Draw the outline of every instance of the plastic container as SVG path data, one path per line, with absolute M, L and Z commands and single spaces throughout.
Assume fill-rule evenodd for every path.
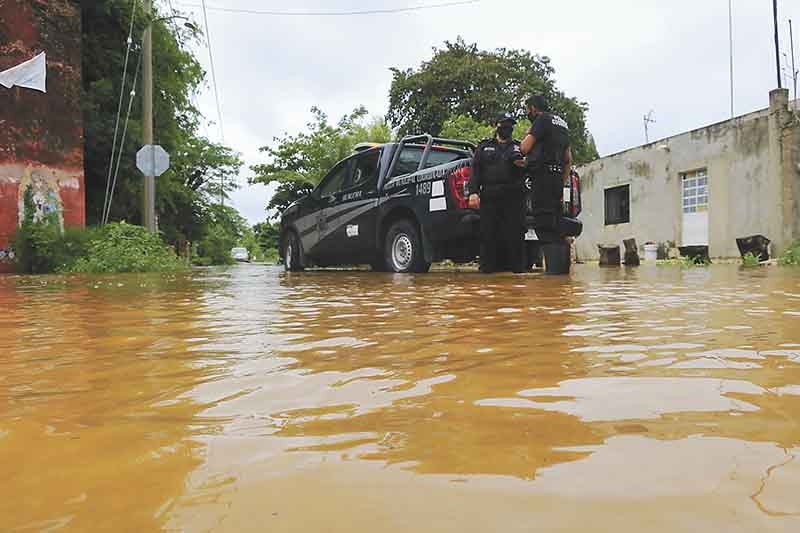
M 644 245 L 644 260 L 649 261 L 656 262 L 658 255 L 658 245 L 649 243 Z

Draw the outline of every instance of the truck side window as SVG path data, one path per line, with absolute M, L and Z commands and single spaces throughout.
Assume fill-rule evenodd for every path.
M 391 177 L 394 177 L 416 172 L 424 151 L 422 147 L 414 146 L 416 147 L 405 147 L 401 153 Z M 469 158 L 468 154 L 460 151 L 443 149 L 431 149 L 426 163 L 425 168 L 429 168 L 459 160 Z
M 372 150 L 356 158 L 354 164 L 354 170 L 351 181 L 346 186 L 347 189 L 356 188 L 367 190 L 372 190 L 376 189 L 379 172 L 379 167 L 381 150 Z
M 394 177 L 416 172 L 422 156 L 423 150 L 419 147 L 404 147 L 400 154 L 393 171 L 390 177 Z
M 347 160 L 342 162 L 329 172 L 319 187 L 319 197 L 324 197 L 329 196 L 342 190 L 349 175 L 350 163 L 351 160 Z

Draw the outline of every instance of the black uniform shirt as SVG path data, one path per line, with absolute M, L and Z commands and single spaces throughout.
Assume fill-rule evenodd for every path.
M 468 189 L 470 193 L 481 194 L 487 186 L 500 185 L 513 185 L 522 183 L 522 170 L 513 163 L 514 159 L 522 159 L 518 141 L 511 141 L 504 143 L 498 142 L 496 138 L 483 140 L 477 147 L 474 155 Z
M 532 126 L 531 131 L 536 141 L 533 150 L 528 156 L 528 161 L 533 164 L 555 164 L 559 165 L 564 164 L 564 153 L 570 145 L 568 123 L 560 117 L 543 111 L 536 118 Z

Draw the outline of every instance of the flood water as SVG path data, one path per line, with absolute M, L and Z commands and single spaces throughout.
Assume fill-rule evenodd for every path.
M 579 265 L 569 278 L 443 272 L 412 276 L 350 272 L 284 273 L 276 268 L 245 265 L 169 276 L 53 277 L 0 277 L 0 530 L 146 530 L 311 532 L 506 531 L 777 531 L 800 532 L 800 269 L 764 268 L 743 270 L 733 265 L 691 269 L 649 266 L 628 270 Z

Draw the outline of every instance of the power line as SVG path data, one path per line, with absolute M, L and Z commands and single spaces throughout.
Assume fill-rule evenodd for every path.
M 211 6 L 205 6 L 205 0 L 203 0 L 202 5 L 182 2 L 176 2 L 182 5 L 189 7 L 201 7 L 208 10 L 233 13 L 265 15 L 270 16 L 349 16 L 364 15 L 387 14 L 418 11 L 423 10 L 473 4 L 480 2 L 480 0 L 463 0 L 447 2 L 436 4 L 398 8 L 345 11 L 316 11 L 303 12 L 281 11 L 268 11 L 248 9 L 230 8 Z
M 131 11 L 131 17 L 124 63 L 117 115 L 112 145 L 112 149 L 109 164 L 103 210 L 100 223 L 105 224 L 106 215 L 106 211 L 110 210 L 109 203 L 109 193 L 111 188 L 112 174 L 120 121 L 124 98 L 125 82 L 127 78 L 127 71 L 129 58 L 132 45 L 132 40 L 134 24 L 136 12 L 136 0 L 132 0 Z
M 128 104 L 126 117 L 122 134 L 116 165 L 108 199 L 108 203 L 103 218 L 103 225 L 107 224 L 110 216 L 111 208 L 116 184 L 122 157 L 122 154 L 125 142 L 131 113 L 134 99 L 136 95 L 136 87 L 138 79 L 138 74 L 141 69 L 143 52 L 140 52 L 136 68 L 134 74 L 132 87 Z
M 202 0 L 202 5 L 206 38 L 206 42 L 209 54 L 210 67 L 211 69 L 214 92 L 222 142 L 225 143 L 225 138 L 223 120 L 220 103 L 219 96 L 218 86 L 215 72 L 215 68 L 212 49 L 211 38 L 207 15 L 207 8 L 205 0 Z

